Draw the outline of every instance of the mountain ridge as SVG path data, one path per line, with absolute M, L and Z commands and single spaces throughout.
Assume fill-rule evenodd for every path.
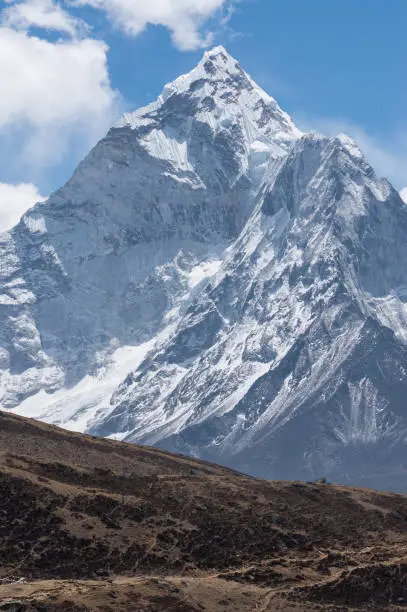
M 314 478 L 324 474 L 338 481 L 365 483 L 376 473 L 376 486 L 400 489 L 397 472 L 404 463 L 407 417 L 403 400 L 407 390 L 407 275 L 400 262 L 407 260 L 407 208 L 389 182 L 378 178 L 355 143 L 344 134 L 334 138 L 300 132 L 272 98 L 256 85 L 222 46 L 208 52 L 195 69 L 165 87 L 157 102 L 123 117 L 81 163 L 70 181 L 47 201 L 28 212 L 13 231 L 0 237 L 1 272 L 0 313 L 4 325 L 0 337 L 0 406 L 81 431 L 155 445 L 214 460 L 263 477 Z
M 264 477 L 275 477 L 282 473 L 286 478 L 317 476 L 325 470 L 336 479 L 345 477 L 343 472 L 331 473 L 335 458 L 325 452 L 313 451 L 322 458 L 303 472 L 304 457 L 311 454 L 307 447 L 293 471 L 285 471 L 289 459 L 272 432 L 282 429 L 306 401 L 320 402 L 324 386 L 338 374 L 323 362 L 337 363 L 336 369 L 347 368 L 348 389 L 343 389 L 343 398 L 336 398 L 335 387 L 331 393 L 335 406 L 331 436 L 344 446 L 352 461 L 358 446 L 380 443 L 388 437 L 389 445 L 397 446 L 403 458 L 405 429 L 402 425 L 404 386 L 387 370 L 387 385 L 393 380 L 394 404 L 400 412 L 382 417 L 382 404 L 389 400 L 375 387 L 380 350 L 372 351 L 373 382 L 362 369 L 359 380 L 354 380 L 354 373 L 360 371 L 356 361 L 361 345 L 377 342 L 374 338 L 386 337 L 388 355 L 378 368 L 383 370 L 392 350 L 397 352 L 393 362 L 402 368 L 406 358 L 404 345 L 393 348 L 392 332 L 381 327 L 384 313 L 368 302 L 359 281 L 372 283 L 371 276 L 357 277 L 362 264 L 375 279 L 376 256 L 364 247 L 363 240 L 370 235 L 363 226 L 370 217 L 369 207 L 373 207 L 377 216 L 390 197 L 395 210 L 394 227 L 384 235 L 384 247 L 394 249 L 393 238 L 406 227 L 407 211 L 387 182 L 377 182 L 371 168 L 347 139 L 322 139 L 314 134 L 303 137 L 288 156 L 274 182 L 270 196 L 265 197 L 255 216 L 264 224 L 270 219 L 272 240 L 260 239 L 261 251 L 246 251 L 244 244 L 254 245 L 256 233 L 249 224 L 232 248 L 230 259 L 235 285 L 231 303 L 224 299 L 230 279 L 227 264 L 223 264 L 216 276 L 217 286 L 207 288 L 207 304 L 195 307 L 203 314 L 201 325 L 206 330 L 213 328 L 212 302 L 221 314 L 214 337 L 208 332 L 205 338 L 212 348 L 205 351 L 199 341 L 195 347 L 197 356 L 188 373 L 191 352 L 185 353 L 185 328 L 167 341 L 167 348 L 158 348 L 156 362 L 148 362 L 140 367 L 133 382 L 129 380 L 122 385 L 122 400 L 110 418 L 117 416 L 118 422 L 107 421 L 96 434 L 117 428 L 129 432 L 132 413 L 134 433 L 126 434 L 126 439 L 161 444 L 170 449 L 217 460 L 250 472 L 257 461 L 268 466 L 254 472 Z M 165 375 L 171 362 L 183 367 L 185 359 L 187 373 L 165 399 L 160 384 L 162 412 L 155 413 L 149 409 L 158 401 L 151 398 L 155 378 Z M 233 396 L 234 406 L 225 409 L 222 405 L 223 397 L 227 401 L 241 369 L 249 367 L 249 381 L 253 374 L 253 356 L 249 350 L 254 341 L 265 353 L 264 358 L 254 351 L 258 370 L 242 397 Z M 231 355 L 245 351 L 235 367 L 231 356 L 226 367 L 216 366 L 216 356 L 225 326 L 222 322 L 229 321 L 229 345 L 221 347 L 221 354 Z M 304 166 L 301 155 L 308 156 L 308 175 L 297 174 L 298 184 L 290 191 L 293 160 Z M 346 177 L 357 173 L 366 183 L 365 204 Z M 297 391 L 292 379 L 298 359 L 304 359 Z M 317 167 L 322 166 L 325 183 L 322 187 L 318 172 L 309 166 L 310 149 Z M 348 243 L 352 239 L 358 250 L 358 256 L 349 261 Z M 331 444 L 323 431 L 320 440 L 305 436 L 307 443 Z M 252 254 L 262 265 L 260 272 L 265 279 L 258 280 Z M 250 312 L 260 304 L 264 323 Z M 296 433 L 295 443 L 286 442 L 286 448 L 303 446 Z M 314 341 L 324 342 L 324 351 L 314 352 Z M 265 282 L 271 287 L 272 307 L 264 290 Z M 325 234 L 326 220 L 318 221 L 321 215 L 329 218 L 330 230 Z M 167 440 L 164 426 L 167 411 L 170 436 Z M 282 387 L 273 382 L 285 370 Z M 304 341 L 315 354 L 304 356 Z M 351 472 L 347 477 L 351 481 L 365 476 Z M 178 406 L 182 407 L 178 422 L 172 417 Z M 312 391 L 306 379 L 313 375 L 315 387 Z M 260 298 L 249 295 L 257 286 Z M 274 346 L 267 349 L 264 333 Z M 391 486 L 386 476 L 380 486 Z M 269 457 L 274 444 L 280 450 Z M 267 439 L 258 453 L 259 440 Z M 191 408 L 186 412 L 189 398 L 193 398 Z M 305 338 L 310 332 L 313 336 L 312 343 Z M 206 396 L 213 402 L 205 408 Z M 244 449 L 244 464 L 238 457 Z M 398 275 L 397 260 L 392 269 Z M 378 453 L 376 465 L 384 458 Z M 245 321 L 245 308 L 251 318 Z M 405 249 L 405 241 L 401 235 L 401 245 Z M 310 189 L 308 179 L 316 185 Z M 197 299 L 205 299 L 205 291 Z M 292 412 L 284 404 L 293 405 Z M 355 244 L 354 233 L 360 242 Z M 382 239 L 377 236 L 377 247 Z

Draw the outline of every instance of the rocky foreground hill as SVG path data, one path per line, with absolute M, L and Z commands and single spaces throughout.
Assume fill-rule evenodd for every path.
M 400 610 L 407 606 L 407 497 L 364 489 L 348 488 L 327 483 L 269 482 L 250 478 L 221 467 L 159 450 L 72 433 L 7 413 L 0 413 L 0 610 L 29 611 L 173 611 L 184 612 L 308 610 Z

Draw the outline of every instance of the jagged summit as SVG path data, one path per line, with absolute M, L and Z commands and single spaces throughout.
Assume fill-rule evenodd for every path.
M 188 73 L 177 78 L 174 82 L 170 83 L 165 86 L 161 95 L 162 101 L 165 101 L 170 95 L 183 93 L 189 90 L 192 84 L 202 79 L 209 81 L 229 81 L 235 77 L 247 76 L 242 69 L 239 64 L 226 50 L 223 46 L 218 46 L 209 51 L 205 51 L 202 59 L 196 67 Z
M 206 90 L 201 88 L 205 83 L 218 83 L 224 81 L 228 81 L 232 88 L 236 85 L 232 82 L 233 77 L 244 75 L 245 79 L 249 79 L 248 75 L 243 71 L 239 64 L 227 51 L 223 46 L 218 46 L 209 51 L 205 51 L 201 60 L 191 71 L 185 74 L 181 75 L 172 82 L 166 84 L 157 100 L 149 105 L 141 108 L 132 113 L 125 113 L 121 119 L 117 122 L 117 127 L 124 125 L 130 125 L 134 127 L 138 118 L 142 117 L 146 113 L 157 109 L 168 100 L 171 96 L 188 92 L 192 94 L 198 90 L 205 95 Z M 261 90 L 265 98 L 270 100 L 271 97 Z M 257 89 L 261 89 L 256 85 Z
M 222 83 L 225 90 L 252 88 L 263 98 L 265 102 L 275 102 L 275 100 L 253 81 L 249 75 L 243 70 L 239 62 L 233 58 L 223 46 L 218 46 L 209 51 L 205 51 L 202 59 L 196 67 L 188 73 L 179 77 L 173 82 L 166 85 L 159 99 L 162 102 L 166 101 L 171 95 L 184 93 L 190 91 L 191 87 L 198 90 L 198 84 L 201 84 L 201 80 L 210 83 L 218 83 L 218 86 L 222 88 Z
M 189 116 L 193 113 L 197 119 L 207 124 L 215 130 L 237 122 L 245 132 L 246 139 L 251 143 L 258 141 L 271 145 L 278 145 L 286 149 L 288 143 L 302 135 L 289 116 L 281 110 L 275 100 L 256 84 L 224 47 L 220 46 L 205 52 L 199 64 L 188 73 L 179 77 L 173 82 L 166 85 L 162 93 L 155 102 L 132 113 L 126 113 L 117 123 L 115 127 L 129 127 L 135 130 L 151 128 L 163 114 L 174 113 L 179 110 Z M 239 117 L 244 114 L 244 121 Z
M 218 45 L 214 47 L 205 51 L 203 56 L 203 60 L 208 59 L 213 62 L 217 63 L 219 62 L 222 66 L 232 61 L 235 65 L 240 63 L 234 58 L 233 58 L 226 48 L 222 45 Z

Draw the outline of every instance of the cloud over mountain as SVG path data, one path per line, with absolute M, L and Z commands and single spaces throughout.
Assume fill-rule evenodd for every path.
M 44 198 L 39 192 L 35 185 L 28 183 L 21 183 L 16 185 L 12 185 L 4 183 L 0 183 L 0 233 L 12 228 L 26 211 L 36 203 L 44 199 Z

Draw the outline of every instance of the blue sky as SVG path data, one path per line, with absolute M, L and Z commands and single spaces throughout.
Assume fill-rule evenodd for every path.
M 366 127 L 369 132 L 385 135 L 399 129 L 398 121 L 407 128 L 407 46 L 405 42 L 407 17 L 407 2 L 403 0 L 337 0 L 250 0 L 239 4 L 229 25 L 231 29 L 221 32 L 218 38 L 254 77 L 291 112 L 301 111 L 311 115 L 344 117 Z M 115 35 L 106 38 L 110 46 L 113 84 L 134 104 L 145 103 L 158 94 L 163 83 L 190 69 L 200 59 L 201 51 L 180 54 L 169 42 L 167 32 L 162 29 L 150 29 L 138 38 L 126 41 Z
M 9 213 L 18 214 L 40 193 L 46 195 L 65 181 L 92 144 L 105 133 L 118 114 L 149 102 L 157 96 L 165 83 L 190 70 L 200 60 L 204 47 L 222 43 L 251 75 L 269 92 L 303 129 L 315 129 L 331 135 L 345 130 L 357 140 L 379 173 L 388 176 L 400 190 L 407 182 L 407 49 L 404 41 L 407 18 L 407 2 L 403 0 L 241 0 L 72 0 L 68 3 L 56 0 L 10 0 L 2 4 L 2 27 L 0 33 L 0 117 L 0 226 Z

